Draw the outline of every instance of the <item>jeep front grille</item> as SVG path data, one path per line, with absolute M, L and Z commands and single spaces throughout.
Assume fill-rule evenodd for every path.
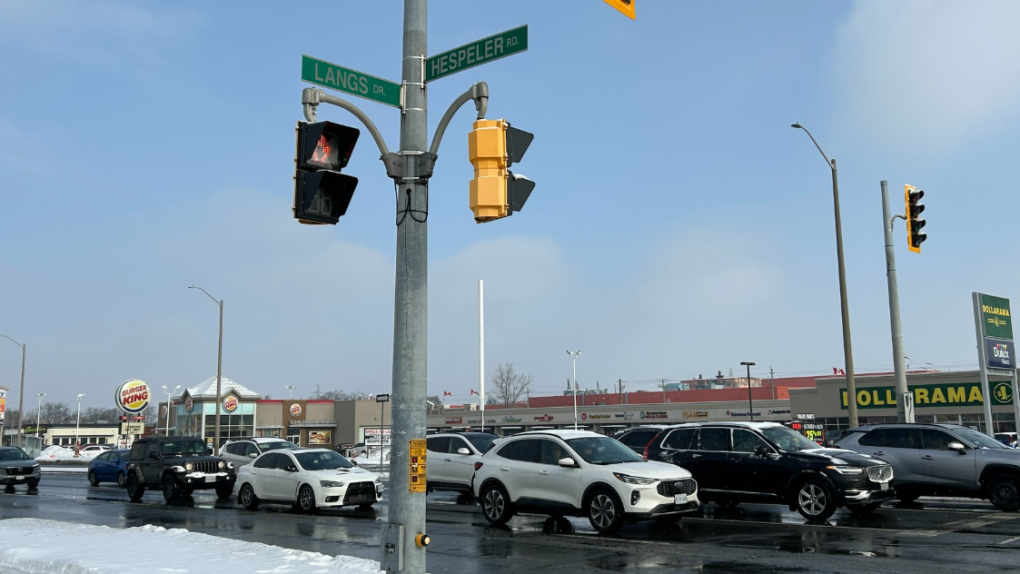
M 218 468 L 218 461 L 198 461 L 193 463 L 195 471 L 210 474 L 221 472 Z
M 657 486 L 657 492 L 661 495 L 667 497 L 672 497 L 678 494 L 694 495 L 697 490 L 697 482 L 692 478 L 683 478 L 681 479 L 669 479 L 661 481 Z
M 871 481 L 881 483 L 890 482 L 893 478 L 893 468 L 889 465 L 883 465 L 879 466 L 873 466 L 867 467 L 868 476 Z

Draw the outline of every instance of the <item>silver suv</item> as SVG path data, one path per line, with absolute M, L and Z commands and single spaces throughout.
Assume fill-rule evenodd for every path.
M 922 496 L 959 496 L 987 499 L 997 508 L 1007 511 L 1020 511 L 1020 450 L 1008 448 L 1000 442 L 972 428 L 950 424 L 927 424 L 891 423 L 865 426 L 848 430 L 845 436 L 836 443 L 837 447 L 878 457 L 889 462 L 894 468 L 894 487 L 899 499 L 908 502 Z
M 220 457 L 229 462 L 233 462 L 236 468 L 250 464 L 256 458 L 268 450 L 289 449 L 297 449 L 299 446 L 290 441 L 277 438 L 247 438 L 227 442 L 220 450 Z

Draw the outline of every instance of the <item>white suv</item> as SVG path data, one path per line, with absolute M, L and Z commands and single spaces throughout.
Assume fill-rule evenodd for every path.
M 499 437 L 495 434 L 474 432 L 436 434 L 427 437 L 427 487 L 429 491 L 454 491 L 470 494 L 472 490 L 471 479 L 474 472 L 474 465 Z
M 594 432 L 570 430 L 522 432 L 501 442 L 482 456 L 474 466 L 473 489 L 480 502 L 486 521 L 497 525 L 506 524 L 514 514 L 526 512 L 556 516 L 569 515 L 586 516 L 595 530 L 601 533 L 616 532 L 627 521 L 650 519 L 666 524 L 675 523 L 683 514 L 696 511 L 700 505 L 695 482 L 688 471 L 674 465 L 646 460 L 616 440 Z
M 265 452 L 272 450 L 287 450 L 299 448 L 296 444 L 287 440 L 276 438 L 247 438 L 227 442 L 220 450 L 219 456 L 229 462 L 233 462 L 236 468 L 250 464 L 256 458 Z

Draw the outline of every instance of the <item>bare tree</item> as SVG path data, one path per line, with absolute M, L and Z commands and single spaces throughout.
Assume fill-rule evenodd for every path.
M 318 393 L 318 397 L 323 400 L 344 401 L 355 400 L 359 397 L 357 393 L 350 393 L 339 390 L 332 390 Z
M 518 400 L 527 390 L 533 379 L 533 375 L 528 375 L 516 373 L 513 364 L 508 362 L 497 366 L 497 370 L 492 379 L 493 390 L 491 395 L 495 400 L 494 404 L 501 404 L 505 407 L 510 407 L 516 404 Z

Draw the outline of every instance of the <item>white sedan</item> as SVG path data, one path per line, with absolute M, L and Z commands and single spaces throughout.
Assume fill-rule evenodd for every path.
M 240 468 L 237 475 L 238 503 L 250 510 L 254 510 L 263 502 L 295 505 L 303 511 L 310 512 L 319 507 L 359 506 L 366 509 L 381 500 L 383 488 L 378 474 L 361 469 L 347 459 L 330 449 L 314 448 L 269 451 L 256 458 L 253 463 Z

